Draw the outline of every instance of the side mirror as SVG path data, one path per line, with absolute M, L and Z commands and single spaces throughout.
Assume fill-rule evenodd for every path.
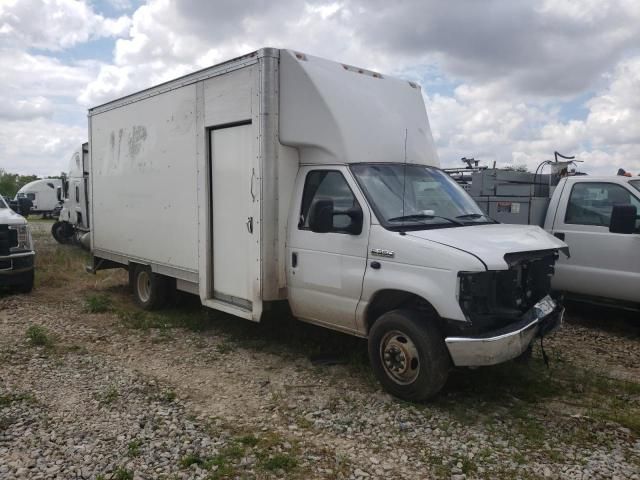
M 334 202 L 330 199 L 317 199 L 311 206 L 309 213 L 309 226 L 311 230 L 316 233 L 327 233 L 333 230 Z
M 362 232 L 363 222 L 363 213 L 361 208 L 358 204 L 356 206 L 343 211 L 338 211 L 333 214 L 336 215 L 347 215 L 350 219 L 350 224 L 342 230 L 353 235 L 358 235 Z
M 632 205 L 614 205 L 612 210 L 609 230 L 611 233 L 630 234 L 635 233 L 635 227 L 637 216 L 637 208 Z
M 334 207 L 334 202 L 330 199 L 318 199 L 312 204 L 309 214 L 309 226 L 312 231 L 316 233 L 327 233 L 333 231 L 338 231 L 354 235 L 358 235 L 362 232 L 363 222 L 363 213 L 361 207 L 358 205 L 353 208 L 336 210 Z M 338 227 L 334 227 L 334 216 L 346 216 L 350 219 L 349 224 Z

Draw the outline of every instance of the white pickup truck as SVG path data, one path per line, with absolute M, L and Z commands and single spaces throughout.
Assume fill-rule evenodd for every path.
M 32 290 L 34 282 L 34 258 L 33 243 L 28 224 L 24 217 L 13 211 L 7 204 L 2 196 L 0 196 L 0 287 L 9 286 L 22 293 L 28 293 Z
M 570 249 L 570 258 L 560 258 L 555 267 L 556 273 L 552 281 L 552 287 L 576 297 L 610 303 L 614 301 L 616 306 L 640 308 L 640 216 L 640 179 L 621 176 L 595 177 L 581 175 L 562 179 L 556 187 L 547 210 L 544 226 L 546 230 L 567 243 Z
M 473 198 L 488 215 L 501 223 L 538 225 L 566 243 L 570 250 L 570 257 L 561 257 L 556 264 L 551 288 L 578 300 L 612 305 L 621 308 L 640 309 L 640 224 L 637 213 L 640 209 L 640 178 L 620 176 L 592 176 L 581 174 L 566 175 L 569 162 L 550 162 L 552 167 L 550 175 L 495 169 L 477 169 L 473 172 L 471 184 L 467 186 Z

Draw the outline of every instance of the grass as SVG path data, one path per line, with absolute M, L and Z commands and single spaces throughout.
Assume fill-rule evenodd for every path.
M 285 453 L 281 452 L 284 439 L 274 432 L 262 434 L 258 436 L 251 434 L 240 435 L 231 440 L 229 444 L 212 457 L 203 457 L 197 454 L 188 454 L 179 461 L 180 468 L 190 468 L 193 464 L 211 473 L 207 478 L 213 480 L 239 477 L 243 478 L 242 471 L 243 467 L 239 463 L 242 458 L 251 454 L 257 459 L 256 468 L 265 472 L 284 472 L 289 474 L 298 468 L 299 463 L 295 455 L 298 447 L 292 446 L 290 452 Z
M 38 325 L 31 325 L 26 332 L 26 336 L 32 346 L 40 346 L 49 347 L 53 345 L 54 341 L 53 337 L 50 333 L 45 327 Z
M 115 402 L 119 398 L 120 394 L 116 386 L 112 385 L 105 390 L 99 394 L 96 395 L 96 399 L 98 400 L 100 404 L 105 405 L 109 405 Z
M 138 439 L 137 439 L 128 443 L 127 448 L 127 453 L 129 457 L 135 457 L 139 456 L 141 452 L 140 448 L 142 445 L 142 441 Z
M 35 401 L 35 398 L 30 394 L 20 394 L 8 393 L 6 394 L 0 394 L 0 408 L 9 406 L 16 402 L 24 402 L 31 403 Z
M 89 294 L 85 299 L 85 310 L 90 313 L 102 313 L 106 312 L 110 310 L 112 306 L 112 302 L 111 298 L 107 295 L 103 293 Z
M 288 454 L 276 454 L 272 456 L 265 459 L 260 462 L 260 465 L 266 470 L 274 471 L 281 470 L 285 472 L 290 472 L 298 466 L 298 462 L 296 458 Z

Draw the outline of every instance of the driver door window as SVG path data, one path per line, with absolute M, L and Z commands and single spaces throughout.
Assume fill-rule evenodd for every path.
M 584 182 L 574 185 L 568 202 L 565 221 L 566 224 L 573 224 L 609 227 L 611 217 L 611 213 L 614 205 L 634 205 L 640 213 L 640 201 L 635 197 L 626 189 L 619 185 L 612 183 L 604 183 Z M 637 222 L 637 227 L 640 227 L 640 222 Z
M 305 182 L 298 228 L 302 230 L 309 230 L 309 210 L 316 199 L 333 199 L 335 211 L 346 210 L 354 207 L 358 205 L 357 201 L 354 195 L 341 172 L 330 170 L 315 170 L 308 173 Z M 344 230 L 351 224 L 351 218 L 347 215 L 334 215 L 333 222 L 333 233 L 349 233 Z

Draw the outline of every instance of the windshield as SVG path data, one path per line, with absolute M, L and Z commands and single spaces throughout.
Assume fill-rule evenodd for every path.
M 6 203 L 5 202 L 4 198 L 0 195 L 0 209 L 8 208 Z
M 459 226 L 494 222 L 484 214 L 471 198 L 449 175 L 434 167 L 421 165 L 397 164 L 352 164 L 351 169 L 380 221 L 386 228 L 438 228 L 446 226 Z
M 629 182 L 636 190 L 640 191 L 640 180 L 634 180 Z

